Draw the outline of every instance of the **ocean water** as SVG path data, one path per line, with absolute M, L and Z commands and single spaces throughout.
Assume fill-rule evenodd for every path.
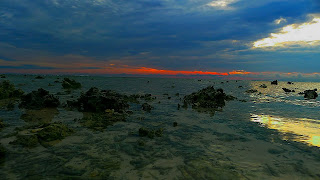
M 102 131 L 94 131 L 86 128 L 73 119 L 83 117 L 82 113 L 59 107 L 57 111 L 48 111 L 43 114 L 52 122 L 62 122 L 75 130 L 73 134 L 51 147 L 44 147 L 40 145 L 34 148 L 26 148 L 9 144 L 16 137 L 12 134 L 16 128 L 28 125 L 20 116 L 26 111 L 17 107 L 12 111 L 0 110 L 0 116 L 7 126 L 0 131 L 1 143 L 8 151 L 5 161 L 0 167 L 0 179 L 320 179 L 320 116 L 319 112 L 320 104 L 320 99 L 312 100 L 306 100 L 297 93 L 309 89 L 320 89 L 320 83 L 310 82 L 296 82 L 289 84 L 280 81 L 278 85 L 272 85 L 266 81 L 244 81 L 204 79 L 200 81 L 196 79 L 139 78 L 76 76 L 71 77 L 82 84 L 82 88 L 65 94 L 60 83 L 53 83 L 58 77 L 60 81 L 66 76 L 44 76 L 46 79 L 35 79 L 36 76 L 8 75 L 7 79 L 26 92 L 30 92 L 39 88 L 43 88 L 58 96 L 63 104 L 68 100 L 75 99 L 92 87 L 114 90 L 127 95 L 149 93 L 157 99 L 149 103 L 155 108 L 149 113 L 142 111 L 140 105 L 131 104 L 130 108 L 134 113 L 127 118 L 126 122 L 118 122 Z M 237 100 L 227 102 L 224 108 L 214 114 L 201 113 L 191 109 L 177 108 L 178 103 L 183 104 L 180 99 L 186 95 L 212 85 L 216 88 L 222 88 L 226 94 L 236 96 Z M 147 137 L 139 137 L 138 131 L 140 127 L 157 128 L 164 128 L 163 136 L 151 139 Z M 295 89 L 295 93 L 285 93 L 282 88 Z M 245 93 L 249 89 L 257 89 L 260 93 Z M 260 84 L 266 84 L 268 88 L 261 88 Z M 177 122 L 178 126 L 173 128 L 173 122 Z

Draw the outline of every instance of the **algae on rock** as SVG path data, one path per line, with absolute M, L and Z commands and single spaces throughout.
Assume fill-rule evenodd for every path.
M 65 78 L 64 79 L 62 83 L 62 87 L 65 89 L 78 89 L 82 87 L 81 83 L 78 82 L 73 79 Z

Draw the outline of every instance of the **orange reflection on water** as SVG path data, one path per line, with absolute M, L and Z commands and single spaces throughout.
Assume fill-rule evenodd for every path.
M 268 128 L 277 130 L 284 133 L 291 133 L 296 135 L 298 135 L 293 137 L 293 140 L 296 141 L 306 143 L 313 146 L 317 146 L 320 147 L 320 120 L 309 119 L 305 118 L 292 118 L 276 117 L 269 115 L 259 115 L 251 114 L 251 121 L 260 123 L 262 125 Z

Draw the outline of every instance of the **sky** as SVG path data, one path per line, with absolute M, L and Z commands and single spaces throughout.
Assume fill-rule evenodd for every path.
M 320 0 L 315 0 L 0 0 L 0 73 L 78 74 L 90 74 L 179 75 L 226 76 L 236 78 L 291 77 L 296 78 L 302 77 L 320 78 Z

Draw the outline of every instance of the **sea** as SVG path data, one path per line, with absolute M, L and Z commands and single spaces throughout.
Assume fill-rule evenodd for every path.
M 61 122 L 73 129 L 74 133 L 52 146 L 46 147 L 39 145 L 33 148 L 28 148 L 10 144 L 16 137 L 17 131 L 29 123 L 20 118 L 27 110 L 19 109 L 18 102 L 13 110 L 0 109 L 0 117 L 6 126 L 0 132 L 0 143 L 8 150 L 4 161 L 0 166 L 0 179 L 119 179 L 123 180 L 150 179 L 266 179 L 320 179 L 320 98 L 308 100 L 298 93 L 311 89 L 320 89 L 320 82 L 294 82 L 290 84 L 285 81 L 279 81 L 277 85 L 271 85 L 270 81 L 225 80 L 217 79 L 198 79 L 130 77 L 78 76 L 60 76 L 48 75 L 41 79 L 35 79 L 36 75 L 6 75 L 6 79 L 27 93 L 42 88 L 59 97 L 62 104 L 56 111 L 47 111 L 45 115 L 51 122 Z M 75 99 L 92 87 L 108 90 L 113 90 L 127 95 L 134 94 L 151 94 L 156 100 L 147 102 L 154 107 L 150 112 L 142 111 L 140 104 L 130 104 L 130 110 L 134 112 L 123 122 L 114 123 L 102 131 L 88 129 L 75 120 L 83 117 L 83 113 L 62 107 L 68 100 Z M 226 94 L 238 98 L 227 102 L 221 110 L 211 113 L 199 112 L 191 108 L 178 108 L 178 104 L 183 104 L 183 97 L 208 86 L 212 86 L 223 89 Z M 68 77 L 81 83 L 83 88 L 66 92 L 58 81 L 62 81 L 64 77 Z M 152 129 L 163 128 L 163 136 L 151 138 L 139 136 L 139 130 L 142 126 Z M 287 88 L 296 91 L 289 93 L 284 92 L 282 88 Z M 250 89 L 257 89 L 257 93 L 246 93 Z M 178 126 L 172 126 L 175 121 Z M 266 88 L 259 87 L 266 84 Z

